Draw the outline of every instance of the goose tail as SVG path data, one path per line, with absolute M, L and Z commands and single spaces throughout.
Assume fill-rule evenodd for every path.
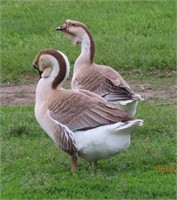
M 114 133 L 117 134 L 131 134 L 132 131 L 137 127 L 142 126 L 144 121 L 141 119 L 134 119 L 136 120 L 132 120 L 125 122 L 120 122 L 114 125 L 117 127 L 114 127 Z
M 124 125 L 117 128 L 116 130 L 121 130 L 134 127 L 138 126 L 142 126 L 144 121 L 141 119 L 137 119 L 135 120 L 131 120 L 127 122 L 126 121 Z
M 119 108 L 127 113 L 130 118 L 133 118 L 135 116 L 137 108 L 138 102 L 137 100 L 127 100 L 125 101 L 121 101 L 117 102 L 117 104 L 118 108 Z

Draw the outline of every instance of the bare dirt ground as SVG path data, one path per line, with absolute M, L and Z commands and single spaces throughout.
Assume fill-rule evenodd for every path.
M 133 90 L 140 94 L 145 100 L 153 100 L 153 101 L 158 98 L 158 99 L 167 100 L 169 104 L 170 103 L 174 103 L 176 101 L 177 93 L 177 85 L 169 83 L 167 84 L 160 84 L 156 85 L 149 83 L 130 83 L 131 86 Z M 15 105 L 30 104 L 34 104 L 35 102 L 35 95 L 36 83 L 34 84 L 23 85 L 15 86 L 11 86 L 1 87 L 0 90 L 0 104 L 3 105 Z M 68 86 L 69 84 L 69 80 L 67 84 Z

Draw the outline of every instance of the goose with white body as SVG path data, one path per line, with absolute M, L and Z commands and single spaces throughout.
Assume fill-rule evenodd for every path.
M 81 44 L 81 52 L 79 56 L 76 60 L 74 66 L 74 71 L 72 81 L 72 89 L 85 89 L 93 92 L 99 95 L 105 99 L 109 102 L 112 102 L 116 104 L 125 111 L 127 112 L 130 117 L 134 117 L 137 108 L 138 100 L 142 100 L 141 96 L 133 91 L 128 84 L 117 71 L 112 68 L 108 66 L 100 65 L 94 63 L 95 48 L 95 44 L 92 36 L 87 26 L 82 23 L 77 21 L 73 21 L 68 19 L 65 24 L 56 28 L 56 30 L 62 31 L 68 38 L 73 44 Z
M 62 52 L 50 49 L 46 49 L 39 52 L 33 62 L 33 66 L 39 70 L 41 74 L 41 78 L 37 85 L 36 91 L 35 114 L 37 121 L 44 130 L 53 140 L 57 144 L 61 147 L 61 149 L 71 156 L 71 165 L 73 170 L 75 170 L 77 166 L 77 160 L 78 156 L 92 162 L 102 159 L 108 158 L 128 148 L 130 144 L 130 134 L 137 126 L 141 126 L 143 124 L 143 120 L 138 119 L 134 120 L 129 117 L 125 112 L 118 109 L 116 105 L 108 102 L 96 94 L 86 90 L 78 89 L 67 90 L 62 88 L 62 84 L 68 76 L 70 68 L 69 62 L 66 56 Z

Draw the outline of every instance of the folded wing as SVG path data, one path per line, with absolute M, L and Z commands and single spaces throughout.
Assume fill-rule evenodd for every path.
M 72 131 L 85 130 L 94 128 L 99 126 L 104 125 L 112 124 L 118 122 L 125 121 L 129 120 L 129 119 L 128 115 L 124 112 L 120 110 L 113 104 L 107 102 L 103 99 L 97 95 L 88 91 L 82 90 L 75 90 L 67 91 L 63 90 L 60 94 L 56 94 L 56 92 L 54 93 L 55 97 L 50 99 L 48 107 L 50 117 L 55 120 L 66 126 Z

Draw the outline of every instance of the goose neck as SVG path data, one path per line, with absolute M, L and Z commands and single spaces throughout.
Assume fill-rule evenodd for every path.
M 84 35 L 83 34 L 83 38 L 81 44 L 81 52 L 75 63 L 76 67 L 77 65 L 88 64 L 92 64 L 94 59 L 95 48 L 95 44 L 93 39 L 89 31 L 86 31 Z
M 47 95 L 51 89 L 51 85 L 52 83 L 51 79 L 45 79 L 41 78 L 38 83 L 37 85 L 36 92 L 36 103 L 39 102 L 44 102 L 47 98 L 48 95 Z

